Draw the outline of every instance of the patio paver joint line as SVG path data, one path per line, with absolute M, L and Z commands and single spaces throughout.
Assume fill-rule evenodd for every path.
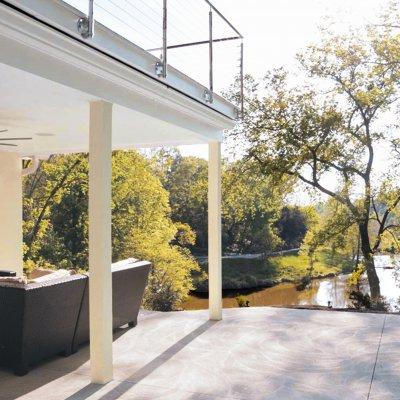
M 381 333 L 378 344 L 375 360 L 371 377 L 368 394 L 367 396 L 367 400 L 369 400 L 373 383 L 375 372 L 379 354 L 380 349 L 383 336 L 383 332 L 384 332 L 387 315 L 384 316 L 384 318 Z

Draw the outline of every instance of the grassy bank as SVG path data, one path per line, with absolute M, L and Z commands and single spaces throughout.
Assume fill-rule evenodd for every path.
M 308 257 L 301 254 L 295 255 L 287 255 L 270 257 L 264 260 L 258 260 L 241 258 L 229 259 L 223 259 L 223 289 L 241 289 L 258 287 L 263 286 L 272 286 L 281 282 L 299 282 L 301 278 L 310 274 L 310 261 Z M 351 263 L 347 258 L 339 254 L 332 255 L 328 250 L 322 250 L 316 254 L 311 273 L 311 277 L 318 277 L 330 274 L 336 274 L 348 271 Z M 195 276 L 195 282 L 196 286 L 199 291 L 207 291 L 207 280 L 200 276 Z M 207 272 L 208 267 L 206 263 L 202 266 L 203 272 Z

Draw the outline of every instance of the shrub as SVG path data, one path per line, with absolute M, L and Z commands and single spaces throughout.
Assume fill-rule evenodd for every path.
M 173 285 L 169 278 L 165 273 L 161 273 L 153 268 L 152 272 L 150 274 L 143 302 L 144 307 L 151 310 L 160 311 L 170 311 L 176 309 L 176 306 L 180 299 L 179 293 L 175 290 Z
M 235 299 L 237 303 L 238 307 L 242 308 L 243 307 L 248 307 L 250 306 L 250 302 L 246 296 L 241 295 L 237 295 L 235 298 Z
M 300 291 L 304 290 L 311 284 L 312 280 L 310 276 L 308 274 L 307 276 L 303 276 L 300 280 L 300 283 L 296 285 L 296 290 Z
M 349 298 L 352 302 L 352 306 L 356 309 L 370 309 L 372 304 L 371 301 L 369 294 L 365 294 L 359 291 L 354 290 L 350 292 Z
M 364 309 L 380 311 L 387 311 L 391 308 L 389 304 L 383 296 L 382 296 L 376 300 L 372 300 L 369 294 L 365 294 L 360 291 L 355 291 L 355 290 L 351 292 L 349 297 L 352 302 L 352 306 L 356 309 L 360 310 Z

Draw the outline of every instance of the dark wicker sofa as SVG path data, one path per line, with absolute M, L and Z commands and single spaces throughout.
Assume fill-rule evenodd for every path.
M 151 264 L 146 261 L 136 261 L 130 262 L 127 260 L 112 265 L 113 310 L 113 328 L 114 330 L 126 324 L 132 327 L 136 326 L 138 313 L 142 300 Z M 89 289 L 85 290 L 82 306 L 77 325 L 76 333 L 73 340 L 71 352 L 73 353 L 77 351 L 80 344 L 84 343 L 89 341 Z
M 59 353 L 70 353 L 71 339 L 74 335 L 76 323 L 79 313 L 81 301 L 84 294 L 87 277 L 82 275 L 71 276 L 42 283 L 34 283 L 23 285 L 0 284 L 0 365 L 13 368 L 17 375 L 23 375 L 27 373 L 30 366 L 41 360 Z
M 29 371 L 29 367 L 44 359 L 59 354 L 68 355 L 77 350 L 80 343 L 86 342 L 89 338 L 88 295 L 88 275 L 73 275 L 40 283 L 18 284 L 0 283 L 0 366 L 12 368 L 17 375 L 24 375 Z M 132 326 L 136 324 L 138 314 L 150 267 L 150 263 L 133 260 L 128 260 L 113 265 L 113 320 L 114 329 L 128 323 Z

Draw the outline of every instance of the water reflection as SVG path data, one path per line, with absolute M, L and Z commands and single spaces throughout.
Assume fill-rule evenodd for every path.
M 349 306 L 347 278 L 348 280 L 349 275 L 341 275 L 336 277 L 318 280 L 313 280 L 310 286 L 306 289 L 302 291 L 297 290 L 296 285 L 289 283 L 280 284 L 273 287 L 256 290 L 242 290 L 224 291 L 223 305 L 225 308 L 234 307 L 238 307 L 235 298 L 239 293 L 247 296 L 250 302 L 250 306 L 261 306 L 276 305 L 274 306 L 299 305 L 305 306 L 309 305 L 328 306 L 328 301 L 335 308 L 345 308 Z M 375 264 L 380 281 L 381 289 L 381 293 L 389 304 L 392 311 L 396 310 L 399 304 L 400 292 L 400 260 L 399 256 L 394 257 L 385 255 L 375 256 Z M 208 307 L 207 295 L 196 295 L 189 299 L 182 307 L 186 309 L 204 309 Z M 368 292 L 368 286 L 366 282 L 361 286 L 361 290 L 366 293 Z

